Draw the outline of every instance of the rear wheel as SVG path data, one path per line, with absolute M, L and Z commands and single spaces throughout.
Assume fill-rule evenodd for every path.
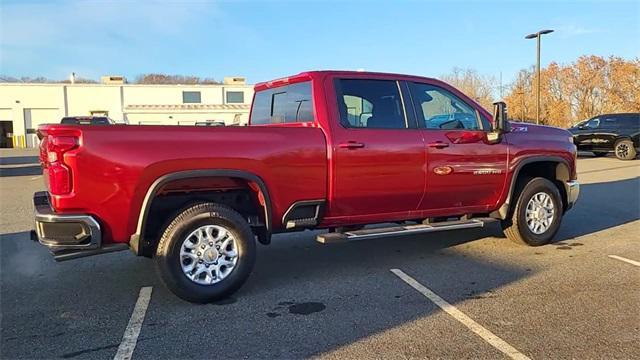
M 630 140 L 619 140 L 615 146 L 615 154 L 618 159 L 625 160 L 630 160 L 635 159 L 637 154 L 633 142 Z
M 609 153 L 607 152 L 593 152 L 594 156 L 597 157 L 603 157 L 607 155 Z
M 525 244 L 532 246 L 540 246 L 548 243 L 558 231 L 563 213 L 562 202 L 559 190 L 552 182 L 547 179 L 538 177 L 532 179 L 525 184 L 517 200 L 511 219 L 504 220 L 502 224 L 505 235 L 510 239 L 518 243 Z
M 225 206 L 212 203 L 202 203 L 188 208 L 181 213 L 170 223 L 159 242 L 155 257 L 156 268 L 165 285 L 175 294 L 184 300 L 200 303 L 205 303 L 225 298 L 240 288 L 251 272 L 255 263 L 256 249 L 254 237 L 249 226 L 242 216 L 235 211 Z

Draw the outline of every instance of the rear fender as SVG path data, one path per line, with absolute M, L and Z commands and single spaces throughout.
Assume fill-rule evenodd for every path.
M 185 183 L 189 180 L 211 177 L 220 178 L 218 185 L 225 189 L 233 188 L 237 183 L 232 179 L 242 179 L 247 181 L 251 189 L 257 193 L 259 202 L 264 211 L 265 227 L 264 241 L 269 242 L 272 231 L 272 213 L 271 202 L 267 187 L 262 179 L 258 176 L 252 173 L 240 170 L 222 169 L 216 169 L 214 170 L 192 170 L 176 172 L 164 175 L 153 182 L 147 191 L 143 201 L 141 207 L 138 217 L 136 232 L 130 238 L 129 244 L 136 255 L 141 255 L 142 251 L 141 246 L 142 234 L 145 234 L 145 228 L 153 199 L 161 192 L 175 190 L 181 188 L 175 184 Z M 171 188 L 164 187 L 171 182 Z

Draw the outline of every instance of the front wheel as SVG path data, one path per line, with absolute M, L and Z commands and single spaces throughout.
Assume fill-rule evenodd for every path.
M 504 220 L 502 224 L 505 235 L 510 239 L 518 243 L 525 244 L 532 246 L 540 246 L 549 243 L 558 230 L 560 225 L 563 212 L 563 206 L 560 193 L 556 185 L 547 179 L 538 177 L 532 179 L 525 184 L 517 200 L 511 219 Z
M 179 297 L 190 302 L 205 303 L 225 298 L 240 288 L 252 271 L 256 255 L 256 246 L 253 234 L 248 224 L 240 214 L 228 207 L 212 203 L 201 203 L 186 209 L 175 218 L 166 229 L 158 245 L 155 256 L 156 269 L 164 283 L 171 291 Z

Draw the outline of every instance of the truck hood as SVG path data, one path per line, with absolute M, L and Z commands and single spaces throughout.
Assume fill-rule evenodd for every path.
M 552 136 L 557 136 L 566 138 L 572 136 L 572 135 L 568 130 L 556 127 L 543 125 L 538 125 L 529 123 L 521 122 L 510 122 L 510 132 L 515 133 L 527 133 L 539 135 Z

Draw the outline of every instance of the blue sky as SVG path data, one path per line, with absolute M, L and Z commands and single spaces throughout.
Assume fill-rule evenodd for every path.
M 230 75 L 244 75 L 252 83 L 313 69 L 360 69 L 405 73 L 437 77 L 456 67 L 476 69 L 479 73 L 497 77 L 502 71 L 505 84 L 509 82 L 518 70 L 535 63 L 535 41 L 524 40 L 525 35 L 543 28 L 556 29 L 554 33 L 543 38 L 543 64 L 553 61 L 567 63 L 584 54 L 613 55 L 629 58 L 640 57 L 640 1 L 532 1 L 491 2 L 371 1 L 237 1 L 215 2 L 193 1 L 83 1 L 22 1 L 0 0 L 0 74 L 12 76 L 44 76 L 54 79 L 65 79 L 72 70 L 80 76 L 97 79 L 102 74 L 121 74 L 131 79 L 140 73 L 156 72 L 220 78 Z

